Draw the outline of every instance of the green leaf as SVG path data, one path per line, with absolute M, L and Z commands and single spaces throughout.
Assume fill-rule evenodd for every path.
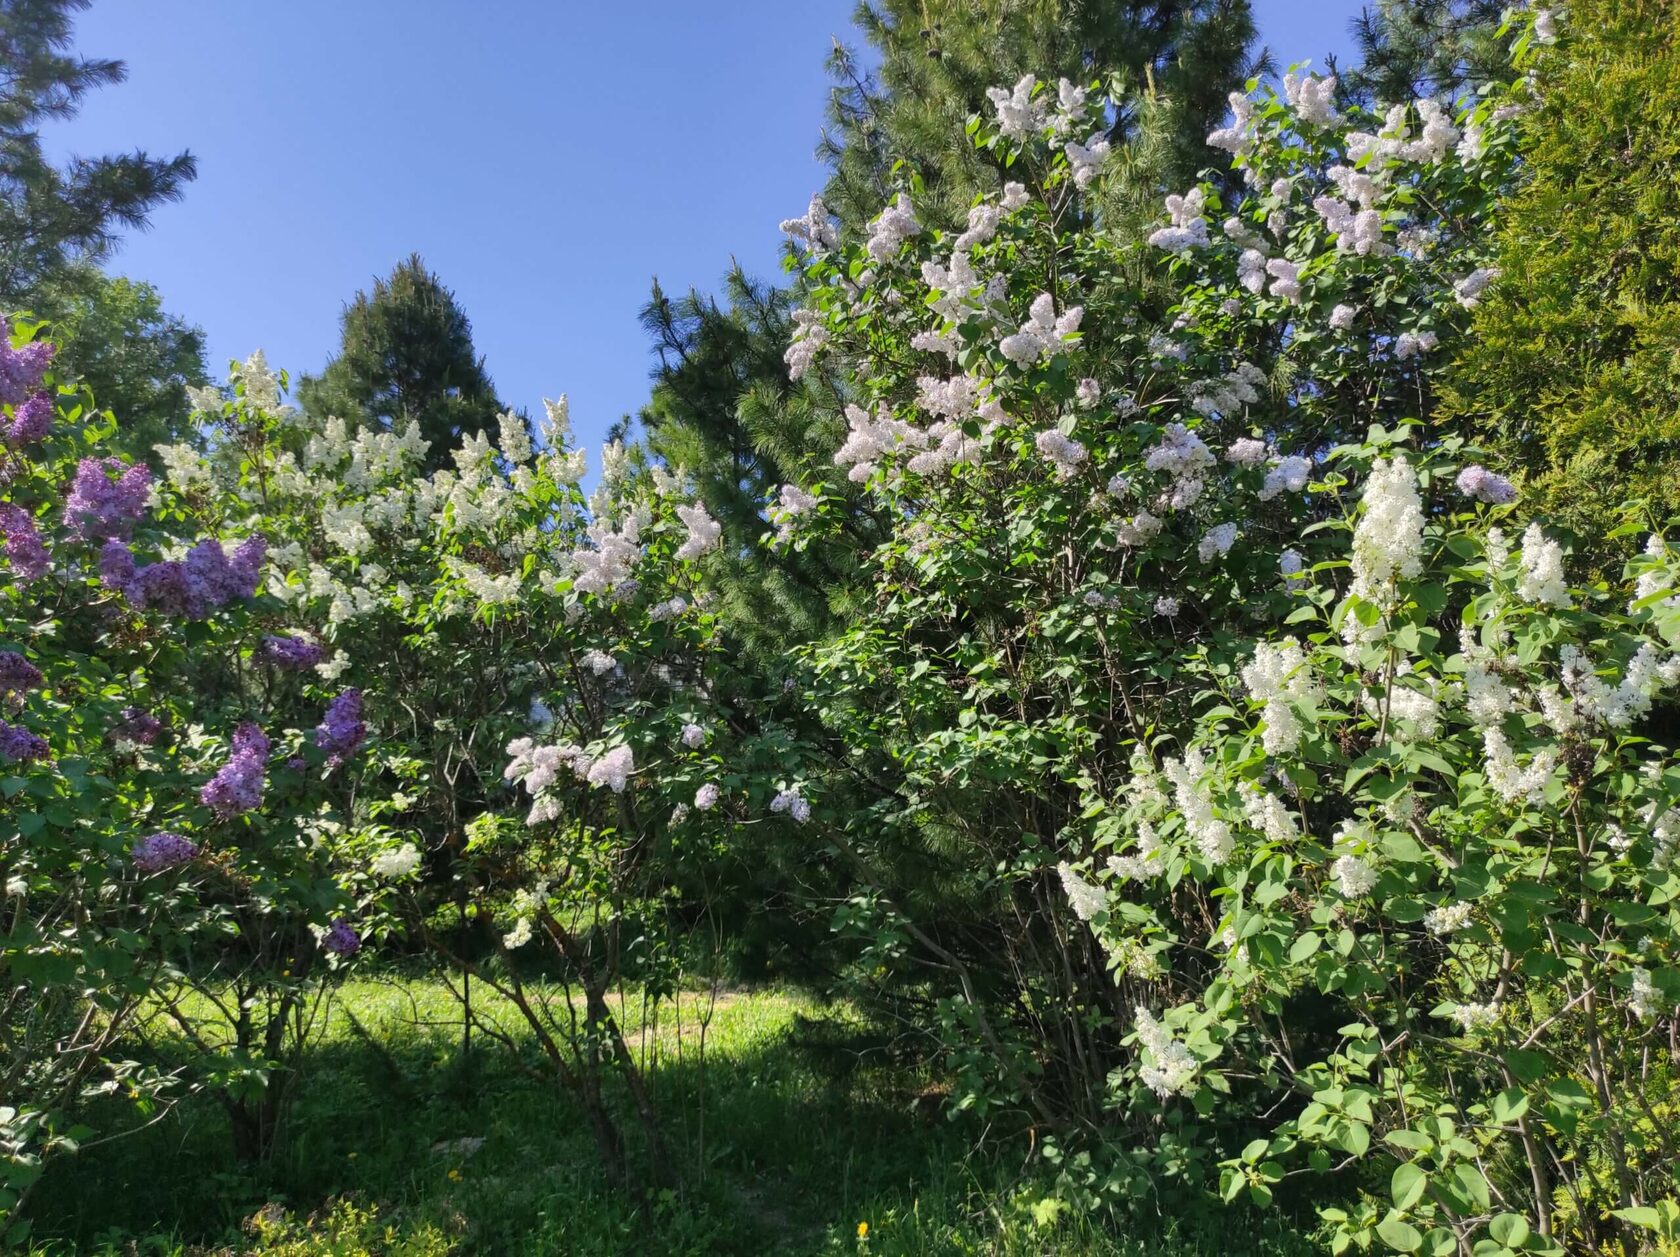
M 1486 1211 L 1490 1206 L 1490 1190 L 1487 1181 L 1478 1168 L 1466 1162 L 1460 1162 L 1454 1166 L 1454 1176 L 1467 1195 L 1480 1210 Z
M 1397 1209 L 1410 1209 L 1422 1197 L 1428 1186 L 1428 1176 L 1422 1168 L 1413 1162 L 1404 1162 L 1395 1169 L 1391 1178 L 1391 1196 Z
M 1495 1096 L 1491 1105 L 1492 1113 L 1496 1121 L 1503 1124 L 1517 1121 L 1527 1113 L 1529 1105 L 1528 1096 L 1518 1088 L 1509 1088 Z
M 1418 1131 L 1407 1129 L 1402 1129 L 1387 1133 L 1384 1137 L 1386 1142 L 1394 1146 L 1416 1152 L 1428 1152 L 1434 1148 L 1434 1141 L 1427 1135 Z
M 1613 1216 L 1645 1229 L 1656 1230 L 1661 1228 L 1662 1216 L 1657 1209 L 1647 1206 L 1634 1206 L 1612 1210 Z
M 1507 1213 L 1496 1215 L 1489 1224 L 1489 1233 L 1494 1240 L 1509 1248 L 1520 1247 L 1529 1236 L 1530 1230 L 1527 1220 L 1518 1215 Z
M 1391 1248 L 1400 1252 L 1415 1252 L 1423 1244 L 1423 1236 L 1417 1229 L 1402 1219 L 1395 1212 L 1390 1212 L 1377 1224 L 1376 1231 L 1379 1237 Z

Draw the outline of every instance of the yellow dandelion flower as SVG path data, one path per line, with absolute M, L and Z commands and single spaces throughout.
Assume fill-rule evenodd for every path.
M 857 1237 L 861 1240 L 867 1240 L 869 1232 L 869 1223 L 866 1221 L 860 1221 L 857 1226 L 856 1231 Z

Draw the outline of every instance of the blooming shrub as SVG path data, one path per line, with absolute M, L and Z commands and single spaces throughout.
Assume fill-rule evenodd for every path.
M 632 981 L 651 997 L 672 989 L 682 926 L 707 906 L 696 894 L 750 822 L 786 810 L 802 818 L 805 806 L 774 803 L 790 742 L 734 673 L 707 608 L 703 573 L 723 531 L 677 473 L 634 465 L 618 445 L 603 450 L 604 482 L 588 500 L 580 489 L 585 453 L 572 447 L 565 401 L 551 403 L 540 432 L 505 414 L 496 433 L 467 433 L 448 467 L 424 473 L 425 443 L 412 431 L 352 430 L 335 419 L 320 424 L 283 406 L 274 390 L 199 400 L 212 431 L 206 456 L 184 448 L 165 453 L 173 491 L 231 518 L 269 521 L 268 593 L 286 606 L 287 633 L 272 632 L 261 649 L 276 668 L 342 686 L 312 737 L 330 772 L 375 728 L 343 840 L 357 855 L 344 876 L 377 929 L 408 928 L 463 974 L 506 993 L 589 1118 L 609 1174 L 622 1183 L 638 1177 L 602 1088 L 613 1073 L 630 1092 L 657 1180 L 677 1175 L 609 993 Z M 477 955 L 450 923 L 469 912 L 497 921 L 495 956 Z M 532 973 L 560 984 L 564 998 L 528 985 Z
M 1447 629 L 1493 615 L 1468 586 L 1488 533 L 1471 506 L 1510 506 L 1513 487 L 1469 460 L 1459 439 L 1422 430 L 1436 367 L 1489 283 L 1488 226 L 1512 172 L 1511 124 L 1523 91 L 1495 86 L 1454 114 L 1431 101 L 1338 115 L 1330 83 L 1291 74 L 1281 91 L 1233 97 L 1234 122 L 1212 135 L 1243 182 L 1234 198 L 1210 184 L 1167 199 L 1170 221 L 1150 238 L 1181 296 L 1161 324 L 1126 278 L 1136 250 L 1085 204 L 1103 158 L 1071 138 L 1097 126 L 1102 104 L 1066 84 L 1053 94 L 1024 79 L 970 133 L 998 162 L 1001 193 L 975 206 L 960 232 L 920 221 L 913 180 L 859 248 L 809 226 L 796 233 L 807 297 L 790 363 L 856 384 L 832 461 L 895 527 L 875 556 L 876 597 L 854 630 L 805 654 L 804 693 L 837 750 L 806 794 L 859 802 L 817 813 L 820 837 L 855 881 L 835 927 L 856 944 L 864 998 L 931 987 L 961 1109 L 1018 1108 L 1067 1137 L 1110 1136 L 1112 1169 L 1069 1171 L 1069 1184 L 1120 1196 L 1222 1171 L 1228 1194 L 1266 1201 L 1295 1149 L 1311 1169 L 1369 1151 L 1373 1130 L 1405 1165 L 1388 1208 L 1328 1215 L 1339 1245 L 1557 1251 L 1555 1234 L 1595 1232 L 1598 1207 L 1642 1208 L 1666 1138 L 1649 1112 L 1636 1148 L 1625 1105 L 1655 1104 L 1668 1076 L 1635 1079 L 1638 1046 L 1598 1065 L 1577 1097 L 1573 1048 L 1610 1033 L 1601 1008 L 1633 976 L 1590 972 L 1594 946 L 1639 946 L 1649 910 L 1668 924 L 1635 855 L 1624 878 L 1553 853 L 1575 818 L 1518 835 L 1511 863 L 1494 838 L 1518 806 L 1560 805 L 1566 770 L 1585 811 L 1661 824 L 1668 762 L 1633 743 L 1607 764 L 1589 721 L 1635 725 L 1669 672 L 1658 625 L 1641 654 L 1628 620 L 1582 611 L 1557 542 L 1535 524 L 1485 579 L 1532 624 L 1514 655 L 1499 636 L 1455 655 Z M 1456 714 L 1501 699 L 1482 683 L 1567 642 L 1579 653 L 1546 655 L 1594 705 L 1576 749 L 1519 738 L 1514 713 L 1545 708 L 1539 688 L 1511 701 L 1511 728 Z M 771 512 L 780 545 L 825 527 L 822 486 L 785 490 Z M 1574 900 L 1530 888 L 1549 859 L 1592 891 Z M 1433 854 L 1398 809 L 1409 800 L 1458 845 Z M 1521 1046 L 1507 1077 L 1488 1072 L 1490 1034 L 1507 1025 Z M 1403 898 L 1376 958 L 1360 951 L 1363 927 Z M 1484 896 L 1502 904 L 1503 947 L 1478 922 Z M 1574 927 L 1535 928 L 1553 898 L 1570 905 Z M 1638 1003 L 1652 1010 L 1671 978 L 1648 969 Z M 1250 703 L 1260 725 L 1214 735 Z M 1610 932 L 1627 917 L 1642 922 L 1638 938 Z
M 0 862 L 7 924 L 0 959 L 8 991 L 0 1049 L 6 1106 L 0 1109 L 0 1219 L 10 1220 L 51 1154 L 76 1147 L 86 1099 L 119 1094 L 146 1106 L 170 1095 L 168 1080 L 126 1055 L 183 979 L 219 991 L 250 958 L 239 951 L 273 935 L 299 970 L 315 950 L 308 924 L 324 926 L 342 906 L 328 848 L 301 841 L 304 826 L 331 804 L 295 751 L 303 742 L 295 723 L 319 719 L 319 696 L 277 680 L 261 663 L 262 630 L 277 608 L 257 590 L 265 543 L 255 528 L 227 534 L 220 519 L 184 507 L 152 483 L 148 468 L 99 455 L 112 420 L 49 373 L 52 347 L 24 325 L 0 349 L 9 418 L 0 507 L 9 570 L 0 589 L 0 818 Z M 256 1056 L 242 1063 L 252 1087 L 261 1091 L 269 1060 Z M 231 952 L 210 940 L 241 939 Z
M 1498 1249 L 1562 1252 L 1554 1236 L 1600 1246 L 1613 1238 L 1600 1209 L 1635 1210 L 1668 1190 L 1670 1073 L 1649 1065 L 1653 1036 L 1680 994 L 1671 823 L 1680 777 L 1670 753 L 1633 734 L 1654 700 L 1680 683 L 1677 553 L 1658 535 L 1620 589 L 1570 590 L 1534 582 L 1548 542 L 1517 550 L 1432 458 L 1416 469 L 1398 453 L 1376 460 L 1355 516 L 1334 526 L 1348 559 L 1323 563 L 1287 639 L 1258 642 L 1240 678 L 1219 678 L 1182 750 L 1138 761 L 1117 826 L 1069 869 L 1085 888 L 1076 908 L 1119 971 L 1148 983 L 1195 1065 L 1163 1087 L 1159 1032 L 1138 1018 L 1136 1059 L 1109 1079 L 1137 1107 L 1187 1094 L 1202 1108 L 1241 1086 L 1261 1086 L 1285 1117 L 1223 1165 L 1225 1194 L 1266 1200 L 1284 1175 L 1383 1148 L 1394 1158 L 1390 1197 L 1325 1213 L 1341 1246 L 1379 1239 L 1397 1251 L 1455 1251 L 1486 1235 Z M 1342 448 L 1332 465 L 1350 471 L 1382 446 Z M 1187 896 L 1207 906 L 1199 921 L 1183 914 Z

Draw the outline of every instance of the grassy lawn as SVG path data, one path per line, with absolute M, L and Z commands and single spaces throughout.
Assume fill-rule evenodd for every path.
M 1295 1254 L 1316 1249 L 1273 1219 L 1235 1211 L 1193 1229 L 1166 1218 L 1140 1220 L 1135 1238 L 1109 1234 L 1046 1207 L 1023 1171 L 1020 1145 L 973 1148 L 976 1129 L 945 1120 L 933 1078 L 837 1047 L 843 1014 L 776 992 L 724 994 L 715 1003 L 701 1049 L 704 993 L 660 1008 L 659 1026 L 636 1039 L 675 1143 L 694 1151 L 687 1188 L 657 1201 L 650 1218 L 604 1184 L 588 1132 L 558 1085 L 524 1071 L 512 1052 L 482 1041 L 462 1063 L 458 1005 L 440 980 L 347 983 L 317 1021 L 283 1143 L 269 1166 L 243 1171 L 231 1161 L 225 1118 L 213 1099 L 194 1096 L 162 1123 L 54 1166 L 35 1201 L 37 1254 L 182 1254 L 257 1251 L 297 1254 L 955 1254 Z

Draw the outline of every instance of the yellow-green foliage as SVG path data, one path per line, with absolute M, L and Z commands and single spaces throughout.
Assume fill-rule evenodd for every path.
M 1670 0 L 1573 0 L 1560 27 L 1560 43 L 1539 53 L 1539 102 L 1524 122 L 1527 181 L 1505 209 L 1496 289 L 1478 307 L 1469 343 L 1449 374 L 1443 417 L 1468 423 L 1492 449 L 1527 476 L 1527 500 L 1582 535 L 1600 535 L 1626 497 L 1643 497 L 1659 522 L 1680 507 L 1674 484 L 1680 469 L 1680 126 L 1680 4 Z
M 274 1205 L 251 1218 L 247 1229 L 258 1239 L 253 1251 L 281 1257 L 446 1257 L 458 1248 L 443 1232 L 430 1223 L 419 1223 L 409 1233 L 380 1221 L 378 1209 L 371 1205 L 359 1207 L 349 1199 L 331 1202 L 321 1215 L 297 1222 Z

